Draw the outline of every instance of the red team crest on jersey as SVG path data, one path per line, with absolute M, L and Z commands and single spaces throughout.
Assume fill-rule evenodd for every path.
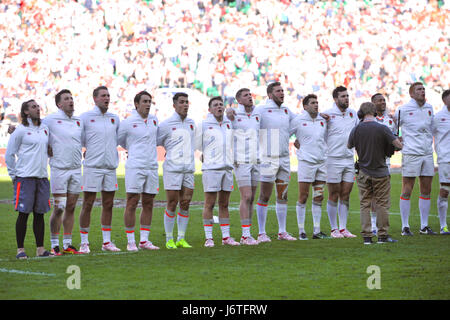
M 431 116 L 432 114 L 430 110 L 428 110 L 428 115 Z
M 194 127 L 191 123 L 190 128 L 192 130 L 194 130 Z
M 157 125 L 156 120 L 153 120 L 154 127 L 155 126 Z
M 289 114 L 288 113 L 287 109 L 284 109 L 285 114 Z
M 80 122 L 78 121 L 76 121 L 77 126 L 80 127 Z
M 349 115 L 352 119 L 353 117 L 353 113 L 351 112 L 350 111 Z
M 47 136 L 48 134 L 47 130 L 44 130 L 44 132 Z
M 392 125 L 393 122 L 391 121 L 393 120 L 389 120 L 389 125 Z
M 323 128 L 324 124 L 324 123 L 321 121 L 320 123 Z
M 115 124 L 115 119 L 113 118 L 111 118 L 111 123 L 114 124 Z
M 259 122 L 259 117 L 255 117 L 256 121 Z
M 228 125 L 227 123 L 227 128 L 230 129 L 229 123 Z

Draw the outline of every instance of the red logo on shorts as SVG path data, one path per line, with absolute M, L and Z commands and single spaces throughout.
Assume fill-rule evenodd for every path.
M 303 123 L 303 126 L 307 126 L 307 123 Z
M 408 114 L 412 116 L 413 114 L 413 112 L 411 112 Z
M 91 119 L 90 122 L 95 122 L 95 120 L 93 119 Z
M 447 119 L 443 118 L 442 117 L 441 121 L 445 121 Z
M 63 122 L 60 120 L 58 120 L 57 123 L 60 124 Z
M 135 124 L 134 123 L 133 128 L 136 128 L 138 126 Z
M 174 131 L 177 129 L 174 127 L 171 129 Z
M 272 110 L 268 110 L 269 113 L 272 113 Z

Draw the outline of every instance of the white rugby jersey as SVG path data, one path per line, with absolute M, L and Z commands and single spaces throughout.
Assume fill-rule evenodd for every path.
M 233 122 L 232 120 L 233 134 L 234 163 L 241 164 L 257 164 L 259 159 L 259 136 L 260 120 L 261 116 L 256 111 L 254 105 L 251 112 L 247 113 L 244 106 L 240 104 L 238 104 Z
M 157 145 L 165 147 L 166 153 L 166 157 L 163 166 L 164 171 L 180 173 L 193 173 L 195 170 L 195 163 L 194 159 L 195 149 L 195 141 L 196 129 L 195 122 L 189 118 L 182 119 L 175 111 L 174 114 L 159 125 L 157 136 Z
M 387 126 L 394 135 L 397 134 L 397 126 L 393 118 L 386 112 L 381 116 L 376 116 L 375 118 L 377 123 Z
M 434 136 L 435 150 L 437 154 L 437 163 L 446 163 L 450 162 L 450 113 L 447 106 L 444 106 L 442 110 L 435 114 L 432 124 L 433 134 Z
M 117 138 L 120 122 L 119 117 L 113 113 L 107 112 L 104 115 L 96 105 L 92 110 L 83 113 L 80 117 L 83 123 L 84 127 L 82 138 L 82 144 L 86 149 L 84 164 L 85 167 L 109 169 L 116 169 L 119 162 L 117 147 L 118 143 Z
M 298 115 L 297 115 L 291 123 L 291 133 L 296 135 L 296 137 L 300 144 L 300 147 L 297 151 L 297 157 L 299 161 L 306 161 L 314 164 L 323 163 L 326 159 L 327 146 L 325 140 L 327 128 L 327 121 L 319 115 L 314 119 L 305 111 Z
M 400 124 L 403 140 L 403 145 L 402 154 L 413 155 L 429 155 L 433 153 L 433 147 L 432 149 L 433 140 L 432 131 L 433 107 L 426 102 L 421 108 L 413 98 L 409 102 L 398 108 L 395 113 L 395 117 L 398 121 L 400 112 Z
M 76 169 L 81 167 L 82 155 L 82 140 L 83 124 L 80 118 L 76 116 L 68 117 L 60 108 L 57 112 L 47 116 L 42 122 L 49 127 L 49 145 L 51 146 L 53 155 L 49 160 L 50 167 L 60 169 Z
M 258 106 L 254 111 L 259 114 L 261 118 L 260 125 L 260 153 L 261 157 L 289 157 L 289 141 L 290 135 L 289 131 L 290 123 L 295 116 L 283 103 L 280 107 L 272 100 L 268 99 L 265 105 Z
M 5 160 L 7 167 L 8 173 L 13 181 L 17 177 L 26 177 L 47 178 L 48 148 L 49 128 L 43 123 L 39 126 L 35 126 L 29 118 L 28 120 L 29 125 L 27 126 L 20 124 L 11 135 L 8 143 L 5 155 Z
M 354 149 L 348 149 L 347 146 L 348 138 L 352 129 L 359 123 L 357 113 L 354 109 L 348 108 L 343 112 L 334 103 L 332 108 L 323 113 L 330 116 L 328 123 L 326 139 L 327 147 L 327 159 L 333 162 L 340 161 L 349 162 L 353 162 L 354 156 Z
M 200 150 L 202 151 L 203 155 L 202 171 L 212 170 L 233 169 L 233 151 L 232 147 L 233 139 L 233 130 L 231 122 L 225 116 L 220 124 L 213 114 L 209 113 L 206 118 L 201 124 L 201 141 Z
M 153 115 L 149 115 L 146 119 L 142 118 L 136 110 L 133 110 L 131 115 L 126 119 L 121 122 L 118 134 L 118 141 L 121 146 L 128 151 L 128 157 L 124 168 L 137 169 L 158 169 L 156 140 L 158 125 L 158 119 Z

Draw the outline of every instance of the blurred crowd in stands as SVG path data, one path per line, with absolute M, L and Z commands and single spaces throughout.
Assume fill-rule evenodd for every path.
M 443 106 L 439 96 L 450 83 L 450 18 L 450 1 L 398 0 L 330 1 L 270 0 L 236 1 L 200 0 L 32 0 L 12 1 L 0 1 L 0 82 L 1 112 L 5 117 L 17 114 L 23 100 L 35 98 L 43 108 L 43 115 L 56 111 L 54 96 L 60 89 L 67 88 L 73 92 L 77 114 L 93 108 L 92 90 L 99 85 L 107 85 L 111 94 L 111 110 L 123 118 L 131 111 L 133 98 L 138 91 L 145 89 L 155 94 L 155 112 L 162 121 L 174 111 L 169 99 L 159 101 L 157 88 L 188 88 L 207 96 L 222 95 L 228 105 L 235 104 L 234 95 L 240 87 L 249 87 L 254 94 L 256 102 L 264 102 L 266 85 L 275 79 L 283 84 L 286 94 L 285 102 L 295 112 L 301 112 L 301 98 L 310 93 L 318 94 L 321 111 L 332 106 L 331 92 L 338 85 L 345 85 L 350 91 L 352 108 L 357 109 L 362 101 L 367 100 L 377 91 L 385 94 L 391 111 L 409 100 L 408 89 L 410 83 L 421 80 L 425 85 L 429 101 L 437 111 Z M 191 105 L 191 116 L 200 121 L 207 114 L 207 106 L 195 100 Z

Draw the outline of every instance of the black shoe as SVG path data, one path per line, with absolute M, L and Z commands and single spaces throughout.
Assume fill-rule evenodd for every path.
M 373 243 L 372 240 L 372 238 L 370 237 L 364 237 L 364 245 L 369 245 Z
M 380 237 L 378 238 L 378 242 L 376 242 L 381 244 L 384 243 L 394 243 L 399 241 L 394 239 L 393 239 L 389 236 L 385 237 Z
M 411 232 L 409 227 L 404 227 L 401 234 L 403 236 L 413 236 L 413 233 Z
M 428 226 L 424 227 L 424 228 L 420 230 L 420 234 L 431 235 L 436 235 L 436 233 Z

